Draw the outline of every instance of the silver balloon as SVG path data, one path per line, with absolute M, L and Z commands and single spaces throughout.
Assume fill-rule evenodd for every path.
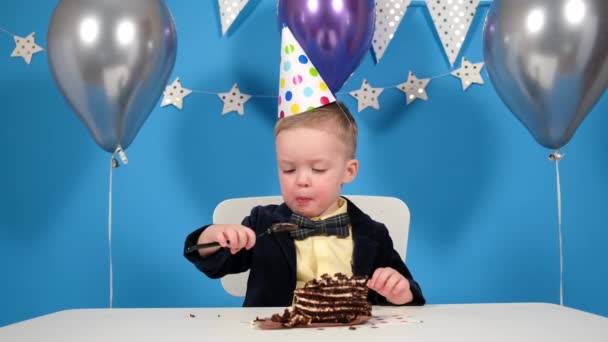
M 566 144 L 604 91 L 608 83 L 608 0 L 495 0 L 492 4 L 484 25 L 483 40 L 483 49 L 486 66 L 492 83 L 502 100 L 531 133 L 538 143 L 548 148 L 557 149 Z
M 97 144 L 106 151 L 113 153 L 119 148 L 126 149 L 131 143 L 156 103 L 166 84 L 175 62 L 177 45 L 175 25 L 171 14 L 162 0 L 62 0 L 54 11 L 50 24 L 47 38 L 48 58 L 53 75 L 63 94 L 90 132 Z

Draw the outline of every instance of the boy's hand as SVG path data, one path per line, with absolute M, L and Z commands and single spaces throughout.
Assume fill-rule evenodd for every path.
M 199 254 L 203 257 L 213 254 L 222 247 L 229 248 L 232 254 L 235 254 L 243 248 L 250 249 L 256 244 L 256 236 L 254 231 L 250 228 L 242 225 L 232 224 L 214 224 L 203 231 L 199 237 L 198 242 L 199 244 L 211 242 L 218 242 L 221 247 L 215 247 L 200 249 Z
M 405 304 L 413 300 L 413 295 L 410 289 L 410 283 L 404 276 L 392 268 L 389 267 L 385 268 L 377 268 L 368 283 L 368 287 L 386 298 L 391 303 L 399 305 L 401 304 Z

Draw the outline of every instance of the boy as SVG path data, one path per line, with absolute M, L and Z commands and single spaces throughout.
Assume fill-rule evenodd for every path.
M 347 199 L 340 196 L 342 185 L 351 182 L 357 175 L 359 164 L 355 157 L 357 138 L 357 125 L 345 105 L 333 102 L 317 109 L 279 120 L 275 128 L 275 142 L 280 186 L 284 203 L 280 205 L 258 206 L 243 221 L 241 225 L 223 224 L 205 226 L 191 233 L 186 239 L 185 248 L 197 244 L 217 241 L 221 247 L 203 249 L 184 255 L 200 270 L 212 278 L 218 278 L 230 273 L 237 273 L 250 270 L 244 306 L 291 306 L 294 289 L 324 273 L 369 276 L 370 299 L 371 304 L 421 305 L 425 303 L 422 292 L 399 255 L 394 248 L 385 226 L 372 220 Z M 293 221 L 299 223 L 328 219 L 327 226 L 336 223 L 340 226 L 309 235 L 305 229 L 292 233 L 271 234 L 256 241 L 256 236 L 269 228 L 272 223 Z

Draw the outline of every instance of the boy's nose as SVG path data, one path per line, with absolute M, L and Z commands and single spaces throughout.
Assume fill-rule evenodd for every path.
M 308 174 L 303 172 L 299 173 L 296 179 L 296 181 L 297 185 L 301 187 L 306 187 L 310 186 L 310 178 Z

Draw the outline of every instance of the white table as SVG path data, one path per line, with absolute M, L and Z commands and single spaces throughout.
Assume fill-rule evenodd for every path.
M 34 341 L 38 342 L 107 341 L 117 342 L 154 341 L 186 342 L 195 341 L 255 341 L 274 342 L 281 341 L 296 342 L 345 341 L 393 341 L 424 342 L 441 341 L 457 342 L 494 341 L 517 342 L 533 341 L 608 342 L 608 318 L 552 304 L 534 303 L 514 303 L 510 304 L 480 304 L 430 305 L 422 307 L 373 307 L 373 315 L 388 323 L 381 323 L 376 318 L 354 330 L 344 327 L 317 329 L 260 330 L 250 323 L 256 316 L 265 317 L 281 312 L 283 308 L 190 308 L 154 309 L 82 309 L 62 311 L 0 328 L 0 342 Z

